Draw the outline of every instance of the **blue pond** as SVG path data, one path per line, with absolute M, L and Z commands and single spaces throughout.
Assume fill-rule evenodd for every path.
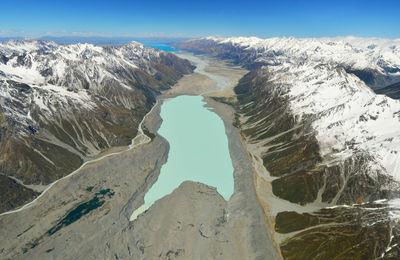
M 228 142 L 223 121 L 213 112 L 203 106 L 205 103 L 202 96 L 178 96 L 163 103 L 161 109 L 162 124 L 158 133 L 168 140 L 170 147 L 167 163 L 162 167 L 158 179 L 146 194 L 144 198 L 145 204 L 132 214 L 131 220 L 133 220 L 141 213 L 146 210 L 156 201 L 169 194 L 183 182 L 188 180 L 203 183 L 217 188 L 217 190 L 227 201 L 233 193 L 234 188 L 233 173 L 233 168 L 228 147 Z
M 168 44 L 158 43 L 146 43 L 145 46 L 159 49 L 160 50 L 170 52 L 178 51 L 178 50 L 172 47 L 167 45 Z

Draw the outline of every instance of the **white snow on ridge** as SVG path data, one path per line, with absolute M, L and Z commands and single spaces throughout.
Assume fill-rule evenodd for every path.
M 388 201 L 388 203 L 391 208 L 389 212 L 389 216 L 392 220 L 397 221 L 399 221 L 400 219 L 400 200 L 398 197 L 397 199 L 393 199 Z
M 30 85 L 30 89 L 22 93 L 17 88 L 10 86 L 6 81 L 0 81 L 0 104 L 6 115 L 11 118 L 16 122 L 26 127 L 34 121 L 31 115 L 31 109 L 36 107 L 40 109 L 41 114 L 46 116 L 45 120 L 53 120 L 55 114 L 69 114 L 82 109 L 90 110 L 95 108 L 96 104 L 92 101 L 90 96 L 86 90 L 80 90 L 70 91 L 60 86 L 48 85 Z M 25 131 L 20 131 L 19 134 L 26 135 Z
M 245 49 L 258 52 L 257 61 L 267 61 L 273 59 L 280 61 L 306 59 L 310 61 L 329 63 L 329 62 L 346 65 L 355 69 L 360 69 L 369 68 L 381 71 L 383 66 L 392 67 L 396 69 L 400 69 L 400 39 L 359 38 L 351 37 L 321 38 L 299 38 L 289 37 L 261 39 L 256 37 L 235 37 L 229 38 L 207 37 L 205 39 L 214 41 L 221 44 L 230 43 L 235 46 L 239 46 Z M 274 52 L 280 55 L 272 57 L 267 54 Z M 400 71 L 392 73 L 400 76 Z
M 383 95 L 377 95 L 356 76 L 346 73 L 343 69 L 330 65 L 317 65 L 313 63 L 307 63 L 296 66 L 276 66 L 268 68 L 272 76 L 270 80 L 275 83 L 289 87 L 288 94 L 291 108 L 294 114 L 300 117 L 311 117 L 313 121 L 312 127 L 318 132 L 316 136 L 320 144 L 322 155 L 327 155 L 347 157 L 358 151 L 368 151 L 384 169 L 396 179 L 400 181 L 400 101 L 392 99 Z M 381 167 L 371 162 L 371 167 L 377 169 Z
M 53 85 L 44 85 L 40 86 L 32 85 L 33 89 L 36 90 L 34 94 L 34 103 L 38 105 L 42 109 L 46 110 L 52 104 L 58 103 L 59 104 L 64 104 L 65 109 L 69 109 L 68 108 L 69 101 L 72 101 L 74 105 L 83 108 L 87 109 L 91 109 L 95 107 L 95 103 L 91 101 L 91 98 L 88 93 L 84 90 L 69 91 L 65 88 Z M 46 94 L 44 98 L 42 94 L 44 90 Z M 46 100 L 47 105 L 42 104 Z
M 140 69 L 151 73 L 151 62 L 159 61 L 159 51 L 154 49 L 145 47 L 141 44 L 136 42 L 117 47 L 109 46 L 98 46 L 91 44 L 81 44 L 61 45 L 51 42 L 33 40 L 9 41 L 0 43 L 0 57 L 5 56 L 8 60 L 5 64 L 0 61 L 0 72 L 6 73 L 6 78 L 11 78 L 17 81 L 29 84 L 45 84 L 52 82 L 65 87 L 83 87 L 76 83 L 78 82 L 70 79 L 77 73 L 81 75 L 87 75 L 86 80 L 91 83 L 92 88 L 100 84 L 104 77 L 108 75 L 115 70 L 117 66 L 124 68 Z M 44 73 L 47 70 L 51 70 L 52 74 Z
M 105 87 L 120 88 L 130 91 L 133 78 L 132 70 L 137 69 L 153 73 L 153 63 L 160 63 L 160 51 L 145 46 L 136 42 L 121 46 L 98 46 L 91 44 L 80 44 L 60 45 L 53 42 L 37 40 L 11 40 L 4 42 L 0 42 L 0 103 L 6 115 L 23 126 L 34 123 L 31 114 L 34 108 L 40 109 L 42 119 L 52 120 L 56 114 L 62 113 L 67 116 L 78 110 L 93 110 L 97 106 L 92 96 L 98 94 L 102 95 Z M 26 86 L 18 86 L 19 83 L 24 83 L 30 86 L 27 91 Z M 17 83 L 8 82 L 9 79 Z M 89 93 L 86 88 L 90 89 Z
M 6 74 L 6 78 L 22 82 L 28 84 L 39 84 L 44 83 L 44 78 L 36 68 L 36 66 L 33 66 L 32 68 L 20 66 L 16 66 L 14 60 L 11 60 L 8 65 L 2 64 L 0 62 L 0 71 L 4 72 Z
M 0 42 L 0 53 L 10 54 L 15 53 L 23 53 L 28 52 L 37 51 L 41 49 L 50 49 L 55 47 L 58 45 L 54 42 L 50 41 L 45 41 L 30 39 L 27 39 L 23 40 L 11 40 L 4 42 Z
M 400 101 L 392 99 L 383 95 L 377 95 L 362 81 L 357 76 L 348 73 L 338 65 L 347 65 L 353 68 L 375 69 L 382 71 L 384 66 L 400 69 L 400 39 L 385 39 L 346 37 L 313 39 L 283 38 L 260 39 L 255 37 L 243 37 L 225 38 L 207 37 L 206 40 L 211 40 L 221 44 L 230 44 L 240 47 L 255 54 L 254 59 L 258 61 L 265 60 L 275 65 L 264 67 L 269 73 L 269 80 L 287 89 L 290 107 L 294 114 L 300 118 L 304 117 L 311 118 L 313 127 L 316 131 L 316 137 L 320 145 L 322 154 L 342 160 L 358 152 L 366 152 L 376 160 L 370 162 L 371 175 L 380 170 L 392 175 L 396 181 L 400 181 Z

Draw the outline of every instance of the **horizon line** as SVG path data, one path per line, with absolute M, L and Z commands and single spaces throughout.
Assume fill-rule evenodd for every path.
M 225 39 L 232 38 L 256 38 L 261 39 L 282 38 L 286 39 L 290 38 L 301 39 L 333 39 L 348 38 L 371 39 L 379 39 L 400 40 L 400 37 L 389 37 L 367 36 L 345 35 L 331 36 L 309 37 L 285 36 L 273 36 L 265 37 L 252 35 L 250 36 L 219 36 L 215 35 L 201 36 L 177 36 L 173 35 L 169 36 L 166 35 L 162 36 L 146 36 L 124 35 L 45 35 L 38 36 L 16 35 L 0 35 L 0 39 L 7 40 L 22 40 L 26 39 L 33 40 L 45 40 L 45 38 L 49 38 L 60 39 L 64 38 L 77 39 L 81 38 L 88 39 L 96 39 L 94 38 L 103 39 L 110 39 L 108 40 L 117 39 L 157 39 L 187 39 L 187 40 L 191 39 L 214 38 L 221 38 Z

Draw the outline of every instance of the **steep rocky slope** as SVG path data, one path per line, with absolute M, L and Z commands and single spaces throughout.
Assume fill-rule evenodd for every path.
M 334 59 L 346 53 L 335 53 L 335 57 L 322 55 L 318 58 L 318 50 L 311 51 L 301 59 L 297 50 L 308 48 L 297 43 L 307 43 L 312 40 L 280 39 L 257 40 L 252 38 L 226 39 L 206 38 L 196 41 L 183 42 L 180 46 L 230 59 L 253 70 L 243 78 L 235 89 L 236 98 L 227 100 L 235 107 L 237 119 L 235 125 L 240 128 L 257 171 L 255 182 L 258 197 L 267 219 L 274 223 L 276 240 L 280 245 L 282 255 L 286 259 L 371 259 L 379 258 L 396 259 L 400 256 L 400 204 L 400 176 L 399 172 L 400 152 L 399 146 L 400 102 L 384 96 L 375 94 L 345 63 L 350 64 L 353 58 L 360 62 L 359 54 L 343 56 L 343 62 Z M 393 79 L 397 77 L 397 72 L 389 72 L 378 68 L 369 54 L 363 71 L 372 68 Z M 392 59 L 391 68 L 399 67 L 400 62 Z M 269 47 L 269 42 L 276 42 Z M 397 44 L 392 50 L 397 50 Z M 241 43 L 255 43 L 247 45 Z
M 378 94 L 384 94 L 394 99 L 400 99 L 400 82 L 393 84 L 376 90 L 374 91 Z
M 341 106 L 325 110 L 326 115 L 335 111 L 336 120 L 328 125 L 321 122 L 325 117 L 315 117 L 315 114 L 298 114 L 299 110 L 295 110 L 292 98 L 282 85 L 270 79 L 268 73 L 257 71 L 247 75 L 237 87 L 238 101 L 235 105 L 238 113 L 238 124 L 255 161 L 259 160 L 268 171 L 268 175 L 258 174 L 256 182 L 260 200 L 266 204 L 276 202 L 267 196 L 273 196 L 287 201 L 284 207 L 272 206 L 265 208 L 266 214 L 274 218 L 276 232 L 284 235 L 280 237 L 282 255 L 288 259 L 318 259 L 336 257 L 339 250 L 344 250 L 342 257 L 368 259 L 371 255 L 378 257 L 400 241 L 399 230 L 399 218 L 395 216 L 400 212 L 399 206 L 391 205 L 393 199 L 400 196 L 400 186 L 392 173 L 398 172 L 388 172 L 373 150 L 369 151 L 360 147 L 369 143 L 362 142 L 358 143 L 352 138 L 348 141 L 340 140 L 341 137 L 337 132 L 339 128 L 348 133 L 344 126 L 346 121 L 340 115 Z M 272 194 L 264 195 L 264 181 L 270 181 Z M 389 255 L 397 256 L 399 251 L 397 246 Z M 329 140 L 329 134 L 335 132 L 333 136 L 339 139 Z M 376 135 L 373 140 L 382 140 L 380 135 Z M 379 142 L 383 147 L 392 143 Z M 376 151 L 383 152 L 384 148 L 380 147 Z M 354 131 L 357 137 L 362 138 L 358 133 Z M 363 124 L 364 129 L 369 127 Z M 326 237 L 330 238 L 328 243 Z
M 142 124 L 152 136 L 148 143 L 140 145 L 121 153 L 108 156 L 96 162 L 91 163 L 80 169 L 78 173 L 59 181 L 40 197 L 32 206 L 11 214 L 0 216 L 0 259 L 181 259 L 254 259 L 280 259 L 269 234 L 262 210 L 258 203 L 253 183 L 252 166 L 239 134 L 233 127 L 234 114 L 231 107 L 207 98 L 207 106 L 223 118 L 234 171 L 235 187 L 233 196 L 227 201 L 212 187 L 190 181 L 182 183 L 176 190 L 156 202 L 134 221 L 129 221 L 131 215 L 143 202 L 145 194 L 157 180 L 162 166 L 167 160 L 169 146 L 167 141 L 157 134 L 162 121 L 160 115 L 162 100 L 180 94 L 174 85 L 174 91 L 168 91 L 158 98 L 157 104 L 146 117 Z M 203 81 L 205 77 L 196 77 L 197 72 L 180 80 L 178 84 L 185 95 L 197 80 Z M 213 68 L 207 65 L 207 70 L 210 74 L 235 76 L 239 69 L 221 70 L 220 66 Z M 216 88 L 213 80 L 206 80 L 202 84 L 212 90 Z
M 394 39 L 360 38 L 353 37 L 335 38 L 276 38 L 262 39 L 254 37 L 242 37 L 226 38 L 209 37 L 198 40 L 183 41 L 176 44 L 180 48 L 210 54 L 217 57 L 231 59 L 237 63 L 245 66 L 251 69 L 257 68 L 263 65 L 274 66 L 279 66 L 285 63 L 295 64 L 306 61 L 312 61 L 316 63 L 332 64 L 343 68 L 348 72 L 356 75 L 372 88 L 381 88 L 400 81 L 400 39 Z
M 145 47 L 141 44 L 133 42 L 122 46 L 97 46 L 89 44 L 59 45 L 52 42 L 31 40 L 5 42 L 0 45 L 0 168 L 3 178 L 11 177 L 19 180 L 21 188 L 15 190 L 19 192 L 25 189 L 22 185 L 45 185 L 71 172 L 89 158 L 96 156 L 99 152 L 111 147 L 128 145 L 136 134 L 138 125 L 142 118 L 150 109 L 155 101 L 155 96 L 175 83 L 183 75 L 191 72 L 193 68 L 188 61 L 179 58 L 172 54 Z M 14 208 L 38 193 L 30 191 L 30 195 L 12 204 Z M 2 205 L 2 211 L 12 207 Z M 7 196 L 3 202 L 12 198 Z

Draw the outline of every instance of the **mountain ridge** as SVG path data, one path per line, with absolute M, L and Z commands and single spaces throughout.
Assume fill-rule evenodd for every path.
M 364 80 L 349 70 L 348 66 L 334 60 L 318 59 L 313 51 L 304 56 L 303 46 L 291 46 L 297 39 L 291 38 L 282 40 L 278 38 L 262 40 L 253 38 L 227 39 L 206 38 L 178 43 L 177 47 L 228 60 L 252 70 L 243 77 L 235 88 L 236 97 L 226 100 L 236 109 L 236 123 L 246 143 L 256 171 L 255 182 L 256 191 L 266 218 L 274 222 L 275 237 L 284 258 L 307 259 L 336 257 L 339 250 L 344 258 L 398 257 L 400 253 L 397 244 L 400 240 L 399 211 L 400 184 L 398 172 L 399 152 L 398 147 L 400 102 L 383 95 L 377 95 Z M 377 60 L 373 63 L 365 57 L 366 66 L 355 68 L 364 71 L 374 70 L 376 81 L 388 76 L 395 80 L 398 72 L 392 73 L 379 66 Z M 335 43 L 331 46 L 340 46 L 355 50 L 345 44 Z M 391 66 L 398 68 L 400 64 L 395 59 Z M 263 44 L 272 44 L 272 49 Z
M 301 61 L 311 60 L 320 63 L 331 63 L 344 68 L 348 72 L 355 74 L 374 90 L 400 81 L 400 39 L 361 38 L 355 37 L 315 38 L 309 38 L 279 37 L 263 39 L 255 37 L 234 37 L 230 38 L 210 37 L 202 38 L 179 42 L 174 44 L 182 49 L 194 44 L 198 44 L 193 50 L 203 52 L 202 48 L 212 55 L 222 58 L 227 58 L 232 59 L 237 63 L 245 66 L 248 68 L 256 68 L 264 65 L 273 66 L 285 63 L 291 63 L 295 64 Z
M 98 46 L 91 44 L 60 45 L 53 42 L 38 40 L 12 40 L 0 44 L 0 154 L 0 171 L 6 176 L 10 176 L 19 180 L 26 184 L 45 185 L 71 172 L 84 162 L 107 148 L 128 145 L 136 133 L 138 124 L 155 102 L 155 97 L 173 84 L 185 74 L 191 73 L 193 66 L 186 60 L 181 59 L 172 54 L 150 48 L 135 42 L 120 46 Z

